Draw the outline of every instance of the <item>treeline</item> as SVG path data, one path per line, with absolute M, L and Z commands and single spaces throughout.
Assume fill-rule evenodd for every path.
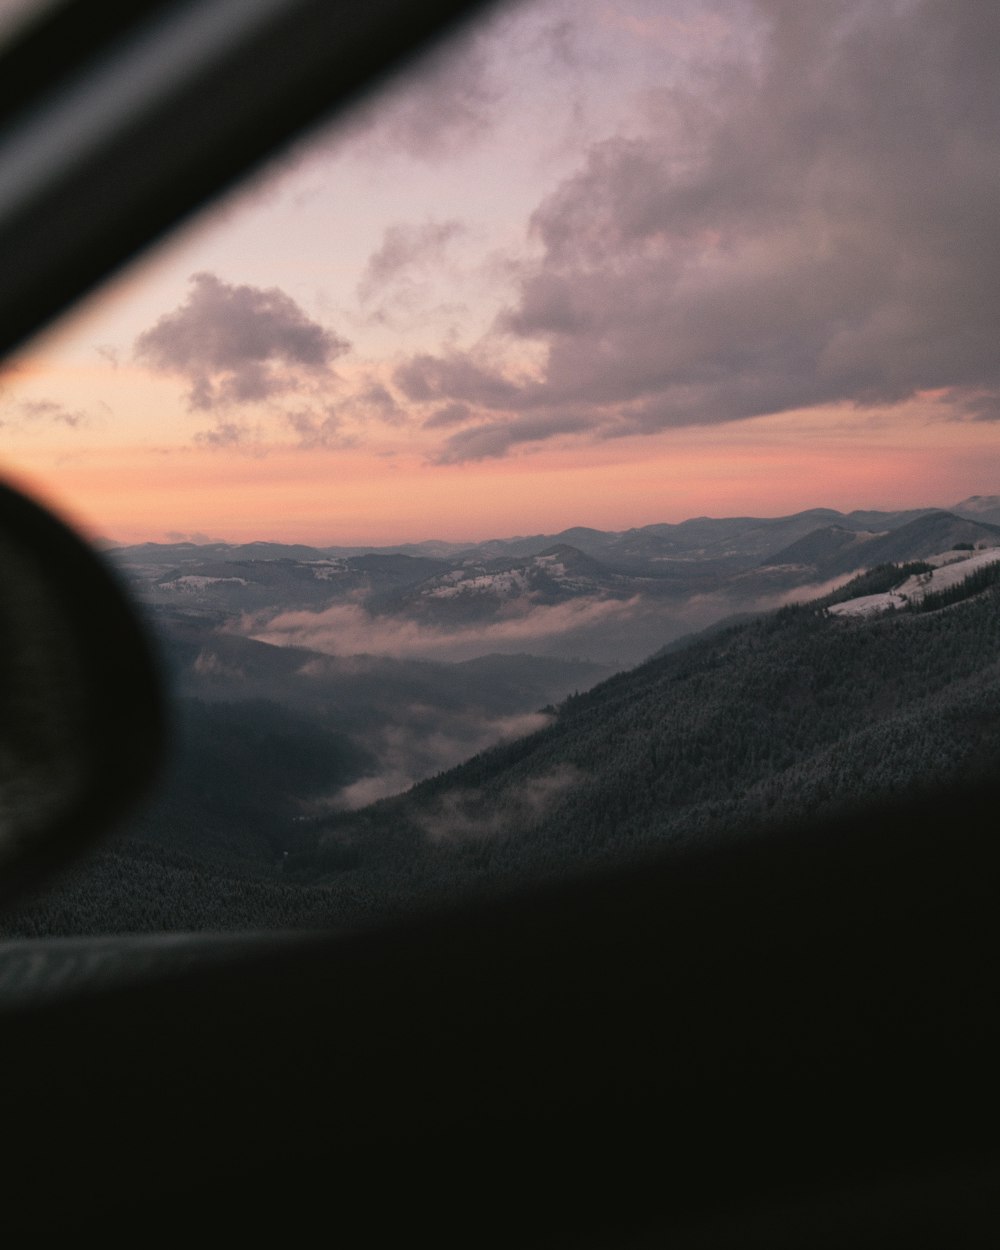
M 822 610 L 830 606 L 865 596 L 887 593 L 897 589 L 913 576 L 933 574 L 935 567 L 923 561 L 914 561 L 902 564 L 884 563 L 867 570 L 834 591 L 809 603 L 814 610 Z M 931 591 L 919 599 L 910 599 L 906 610 L 918 612 L 932 612 L 976 595 L 1000 582 L 1000 560 L 979 567 L 955 584 L 939 591 Z M 955 550 L 973 550 L 971 543 L 955 544 Z
M 883 594 L 894 590 L 912 576 L 925 574 L 933 572 L 933 566 L 923 561 L 914 561 L 902 564 L 884 563 L 877 565 L 853 578 L 838 589 L 812 602 L 813 608 L 824 608 L 835 604 L 870 595 Z
M 33 937 L 163 932 L 316 928 L 329 926 L 336 902 L 326 887 L 307 888 L 282 881 L 278 876 L 249 872 L 242 863 L 200 858 L 130 838 L 105 844 L 59 878 L 53 886 L 0 917 L 0 937 Z
M 130 819 L 123 833 L 108 840 L 62 876 L 50 889 L 0 917 L 0 936 L 32 936 L 199 930 L 318 927 L 329 923 L 333 908 L 328 891 L 306 889 L 285 879 L 285 858 L 316 842 L 302 814 L 302 799 L 329 794 L 367 772 L 371 758 L 349 737 L 333 728 L 328 716 L 309 714 L 264 699 L 214 703 L 191 698 L 175 702 L 171 751 L 155 796 Z
M 953 586 L 928 593 L 921 600 L 911 604 L 911 609 L 920 612 L 929 612 L 955 604 L 1000 583 L 1000 561 L 986 564 L 975 570 Z

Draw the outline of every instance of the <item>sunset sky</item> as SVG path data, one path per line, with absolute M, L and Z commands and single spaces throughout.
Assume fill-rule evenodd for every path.
M 307 142 L 122 277 L 10 363 L 0 382 L 2 469 L 77 520 L 90 534 L 124 542 L 193 538 L 381 545 L 427 538 L 476 539 L 589 525 L 612 530 L 699 515 L 776 515 L 808 507 L 945 506 L 971 494 L 1000 493 L 1000 229 L 1000 6 L 993 0 L 526 0 L 503 6 L 461 40 Z

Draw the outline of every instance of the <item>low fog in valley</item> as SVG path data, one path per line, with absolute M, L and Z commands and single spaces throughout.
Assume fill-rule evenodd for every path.
M 116 548 L 109 553 L 144 603 L 164 650 L 180 698 L 238 704 L 265 700 L 347 737 L 354 751 L 352 768 L 312 793 L 298 795 L 300 815 L 356 808 L 401 791 L 478 753 L 546 726 L 559 702 L 707 627 L 826 595 L 874 563 L 926 558 L 958 541 L 988 546 L 999 539 L 1000 504 L 992 511 L 979 499 L 940 509 L 842 514 L 822 508 L 780 518 L 703 518 L 616 533 L 580 528 L 557 534 L 470 544 L 410 544 L 402 548 L 342 549 L 260 543 L 239 545 L 183 543 Z

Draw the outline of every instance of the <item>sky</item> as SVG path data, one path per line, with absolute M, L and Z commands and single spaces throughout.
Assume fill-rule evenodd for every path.
M 501 6 L 469 33 L 307 139 L 36 340 L 0 373 L 0 472 L 42 496 L 93 536 L 120 542 L 261 539 L 355 545 L 552 533 L 575 524 L 615 530 L 700 515 L 779 515 L 805 508 L 946 506 L 972 494 L 998 494 L 1000 437 L 1000 7 L 992 0 L 523 0 Z

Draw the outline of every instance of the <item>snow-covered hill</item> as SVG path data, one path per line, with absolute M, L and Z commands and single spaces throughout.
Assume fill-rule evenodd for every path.
M 958 586 L 977 570 L 1000 561 L 1000 546 L 971 552 L 952 550 L 929 557 L 924 562 L 933 566 L 931 571 L 912 575 L 894 589 L 883 593 L 862 596 L 832 605 L 827 609 L 832 615 L 851 616 L 864 616 L 902 608 L 921 602 L 928 596 Z

